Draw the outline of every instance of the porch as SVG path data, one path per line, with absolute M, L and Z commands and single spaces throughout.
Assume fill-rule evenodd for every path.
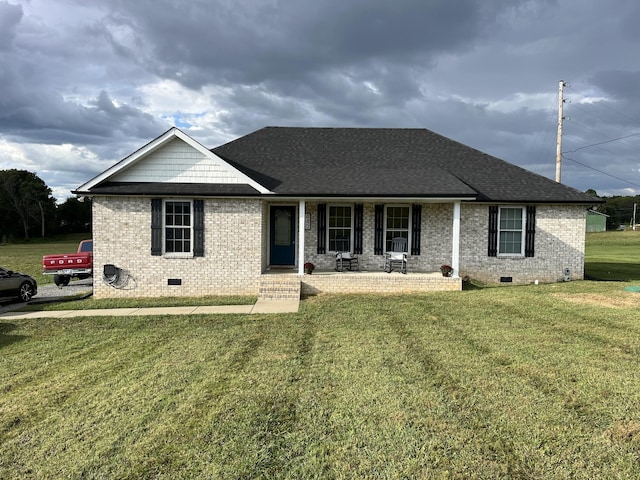
M 300 294 L 304 296 L 326 293 L 355 294 L 364 294 L 369 293 L 386 294 L 424 293 L 438 291 L 462 291 L 462 279 L 455 277 L 443 277 L 440 272 L 411 272 L 404 274 L 397 272 L 390 273 L 375 271 L 348 271 L 338 272 L 334 270 L 314 270 L 312 274 L 305 274 L 301 275 L 292 269 L 272 269 L 263 273 L 260 280 L 261 286 L 261 291 L 276 285 L 280 288 L 286 283 L 300 282 Z
M 456 199 L 431 199 L 419 202 L 409 198 L 405 203 L 384 204 L 384 198 L 379 202 L 350 203 L 346 201 L 328 204 L 316 201 L 300 200 L 297 204 L 265 203 L 263 218 L 268 219 L 263 268 L 271 269 L 269 274 L 280 269 L 295 266 L 290 272 L 308 278 L 304 271 L 304 264 L 309 262 L 317 266 L 312 275 L 335 275 L 335 251 L 348 251 L 359 257 L 360 272 L 344 272 L 359 275 L 356 284 L 366 285 L 371 282 L 384 285 L 396 283 L 395 291 L 425 291 L 425 287 L 415 287 L 411 285 L 434 284 L 429 290 L 461 289 L 461 281 L 443 278 L 437 269 L 444 264 L 451 265 L 454 279 L 459 276 L 460 242 L 460 218 L 461 202 Z M 407 263 L 410 279 L 382 280 L 390 274 L 383 273 L 385 252 L 391 249 L 393 237 L 405 238 L 407 243 L 404 249 L 408 256 Z M 308 285 L 320 285 L 331 280 L 307 279 Z M 458 287 L 451 288 L 452 283 Z

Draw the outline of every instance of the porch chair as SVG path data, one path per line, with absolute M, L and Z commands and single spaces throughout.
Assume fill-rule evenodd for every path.
M 345 238 L 339 238 L 335 240 L 336 244 L 336 271 L 343 272 L 345 267 L 348 271 L 359 270 L 359 260 L 357 255 L 351 253 L 348 248 L 348 240 Z
M 402 237 L 394 237 L 392 240 L 392 250 L 385 253 L 385 265 L 384 270 L 389 273 L 396 267 L 400 267 L 401 273 L 406 274 L 407 272 L 407 239 Z

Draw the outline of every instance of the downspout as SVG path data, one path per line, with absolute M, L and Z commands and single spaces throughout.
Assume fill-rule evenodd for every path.
M 305 243 L 305 223 L 306 205 L 304 200 L 300 200 L 299 205 L 298 211 L 299 215 L 298 222 L 298 275 L 304 275 L 304 265 L 305 261 L 304 257 Z
M 460 245 L 460 221 L 461 203 L 462 202 L 458 201 L 453 203 L 453 215 L 452 248 L 451 265 L 453 269 L 453 277 L 459 278 Z

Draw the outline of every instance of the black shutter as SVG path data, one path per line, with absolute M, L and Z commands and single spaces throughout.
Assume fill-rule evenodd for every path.
M 162 226 L 163 222 L 162 213 L 162 199 L 156 198 L 151 200 L 151 255 L 156 256 L 162 255 Z
M 421 224 L 421 204 L 413 204 L 412 207 L 412 234 L 411 251 L 411 255 L 420 255 Z
M 193 253 L 194 257 L 204 257 L 204 201 L 200 199 L 196 199 L 193 203 L 194 213 L 193 218 L 194 226 L 193 224 L 194 240 Z
M 363 254 L 363 204 L 356 204 L 354 208 L 354 243 L 353 254 Z
M 488 237 L 488 256 L 493 257 L 497 257 L 498 247 L 498 206 L 489 206 L 489 214 Z
M 384 205 L 380 204 L 375 204 L 374 227 L 374 255 L 382 255 L 384 252 Z
M 536 208 L 535 206 L 528 206 L 526 213 L 526 221 L 525 244 L 525 257 L 534 257 L 535 250 Z
M 318 204 L 317 213 L 318 217 L 317 220 L 317 253 L 322 254 L 326 253 L 326 204 L 322 203 Z

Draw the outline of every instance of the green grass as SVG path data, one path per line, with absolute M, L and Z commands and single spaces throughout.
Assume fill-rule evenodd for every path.
M 640 355 L 639 294 L 624 292 L 622 283 L 572 282 L 522 287 L 500 287 L 414 296 L 322 296 L 302 301 L 300 313 L 288 315 L 178 316 L 130 318 L 83 318 L 0 321 L 0 478 L 603 478 L 638 478 L 640 474 L 640 378 L 637 374 Z
M 219 315 L 79 318 L 26 320 L 0 318 L 0 478 L 499 478 L 640 478 L 640 353 L 639 294 L 623 290 L 628 283 L 576 281 L 549 285 L 483 287 L 456 292 L 406 296 L 321 296 L 304 300 L 297 315 Z M 587 235 L 587 271 L 602 262 L 616 279 L 624 277 L 628 264 L 639 263 L 636 232 Z M 11 254 L 18 265 L 30 262 L 11 252 L 15 246 L 0 246 L 0 263 Z M 24 245 L 24 256 L 36 256 L 36 245 Z M 98 308 L 92 299 L 81 308 Z M 53 245 L 41 245 L 51 254 Z
M 64 301 L 50 304 L 39 304 L 36 302 L 20 309 L 20 311 L 33 311 L 78 310 L 128 308 L 159 307 L 167 306 L 171 307 L 182 306 L 198 306 L 202 305 L 211 306 L 234 305 L 250 305 L 256 302 L 258 296 L 230 296 L 184 297 L 136 298 L 127 299 L 119 298 L 95 299 L 91 297 L 85 298 L 80 294 L 76 297 L 70 297 L 68 301 Z
M 636 281 L 640 280 L 640 231 L 615 231 L 587 234 L 586 247 L 585 274 L 589 277 L 604 280 L 619 280 Z

